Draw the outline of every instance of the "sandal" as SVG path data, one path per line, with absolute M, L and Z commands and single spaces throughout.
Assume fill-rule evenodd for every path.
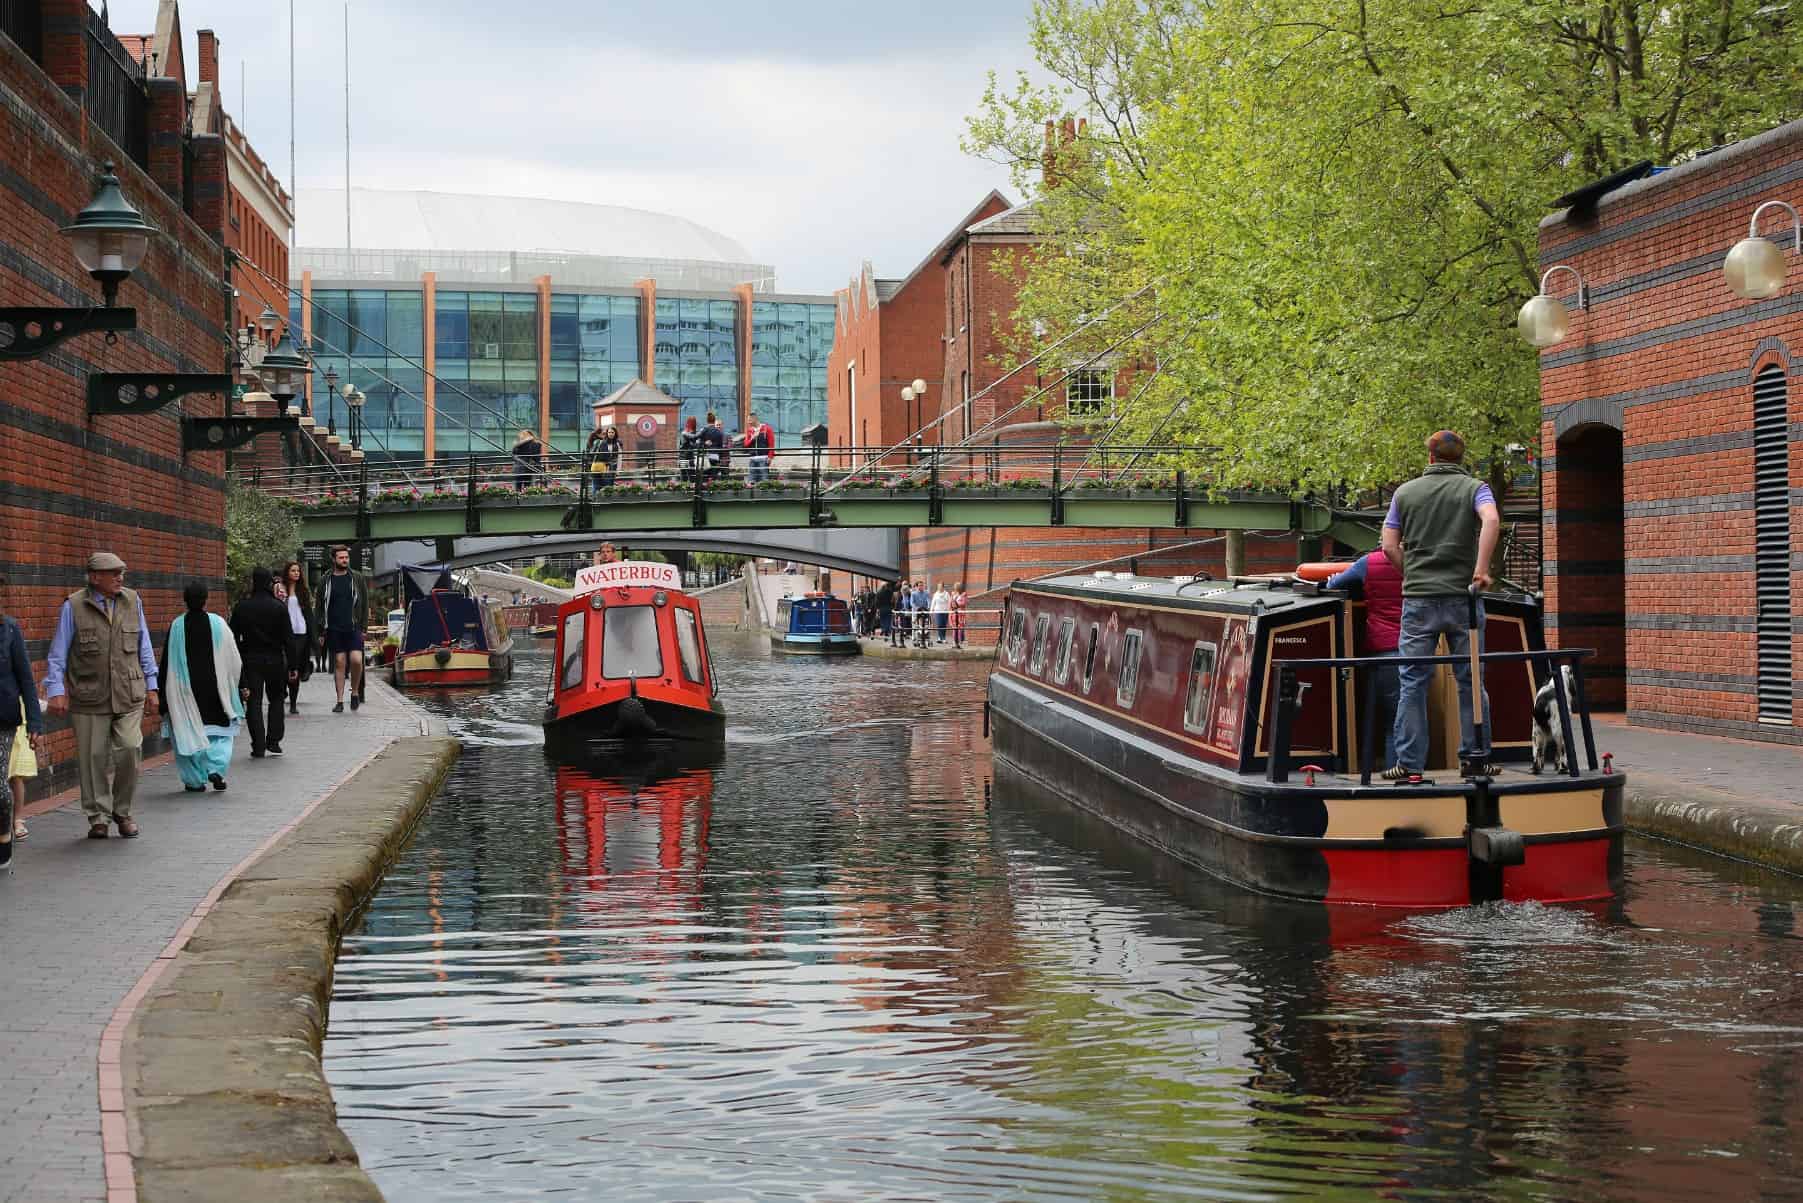
M 23 820 L 15 823 L 14 834 L 14 840 L 22 840 L 28 838 L 29 832 Z

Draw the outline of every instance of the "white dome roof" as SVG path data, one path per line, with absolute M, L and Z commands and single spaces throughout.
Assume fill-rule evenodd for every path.
M 535 253 L 642 259 L 681 259 L 743 264 L 754 262 L 745 248 L 733 239 L 682 217 L 620 206 L 542 199 L 435 192 L 352 188 L 351 193 L 351 232 L 353 245 L 360 250 L 471 251 Z M 296 246 L 330 248 L 342 246 L 345 232 L 345 190 L 301 188 L 298 200 Z

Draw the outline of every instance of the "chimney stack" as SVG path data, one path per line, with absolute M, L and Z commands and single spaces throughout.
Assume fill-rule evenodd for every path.
M 197 38 L 199 57 L 198 82 L 203 84 L 210 82 L 217 86 L 219 81 L 218 66 L 218 40 L 214 31 L 209 29 L 198 30 Z
M 1061 184 L 1066 173 L 1063 162 L 1073 151 L 1076 141 L 1086 135 L 1087 120 L 1067 116 L 1060 121 L 1047 120 L 1044 124 L 1044 139 L 1042 155 L 1042 182 L 1045 189 L 1049 190 Z

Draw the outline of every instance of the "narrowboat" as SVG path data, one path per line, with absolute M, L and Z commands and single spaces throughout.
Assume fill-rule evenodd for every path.
M 557 629 L 557 614 L 559 606 L 557 602 L 538 602 L 531 606 L 529 633 L 532 638 L 549 639 L 554 637 Z
M 504 683 L 513 670 L 512 639 L 497 607 L 473 597 L 455 587 L 448 570 L 410 567 L 401 570 L 408 599 L 400 641 L 389 670 L 395 686 L 477 686 Z
M 1539 602 L 1524 595 L 1490 594 L 1483 597 L 1489 757 L 1482 765 L 1458 763 L 1459 701 L 1446 656 L 1436 657 L 1429 694 L 1430 760 L 1422 775 L 1394 785 L 1381 778 L 1383 739 L 1374 720 L 1377 668 L 1396 659 L 1364 656 L 1362 602 L 1295 578 L 1162 578 L 1099 571 L 1012 585 L 986 707 L 1000 784 L 1004 769 L 1194 868 L 1262 892 L 1307 900 L 1402 907 L 1446 907 L 1493 900 L 1573 901 L 1608 898 L 1620 887 L 1624 777 L 1605 758 L 1600 772 L 1583 688 L 1582 651 L 1546 651 Z M 1536 690 L 1557 665 L 1572 669 L 1553 720 L 1566 729 L 1564 772 L 1530 772 Z
M 772 649 L 784 653 L 807 655 L 854 655 L 862 653 L 860 641 L 852 631 L 849 610 L 845 601 L 828 593 L 815 591 L 799 597 L 785 597 L 779 600 L 776 618 L 776 629 L 769 632 Z
M 680 575 L 674 565 L 637 561 L 619 561 L 579 569 L 573 598 L 559 606 L 550 686 L 544 721 L 546 749 L 556 755 L 640 753 L 664 744 L 700 752 L 724 743 L 725 722 L 698 601 L 680 590 Z

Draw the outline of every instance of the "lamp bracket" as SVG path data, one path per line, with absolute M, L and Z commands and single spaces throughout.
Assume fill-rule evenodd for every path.
M 87 412 L 89 416 L 115 414 L 153 413 L 183 395 L 202 393 L 230 394 L 232 382 L 230 375 L 214 373 L 92 373 L 87 379 Z
M 221 451 L 243 446 L 262 434 L 290 432 L 299 429 L 298 418 L 282 417 L 191 417 L 182 419 L 183 452 L 200 451 Z
M 1577 298 L 1577 307 L 1583 311 L 1587 311 L 1589 304 L 1589 291 L 1583 276 L 1576 268 L 1565 264 L 1556 264 L 1546 270 L 1541 277 L 1540 288 L 1540 295 L 1550 295 L 1547 291 L 1547 281 L 1554 273 L 1562 271 L 1571 273 L 1577 280 L 1578 287 Z
M 136 309 L 94 306 L 82 308 L 50 307 L 0 307 L 0 361 L 30 359 L 67 339 L 85 333 L 106 331 L 110 337 L 113 332 L 136 329 Z
M 1758 225 L 1761 215 L 1769 208 L 1778 208 L 1788 213 L 1792 219 L 1793 237 L 1793 249 L 1799 253 L 1803 253 L 1803 223 L 1799 219 L 1798 209 L 1786 202 L 1774 199 L 1767 201 L 1756 207 L 1750 220 L 1748 238 L 1758 237 Z

